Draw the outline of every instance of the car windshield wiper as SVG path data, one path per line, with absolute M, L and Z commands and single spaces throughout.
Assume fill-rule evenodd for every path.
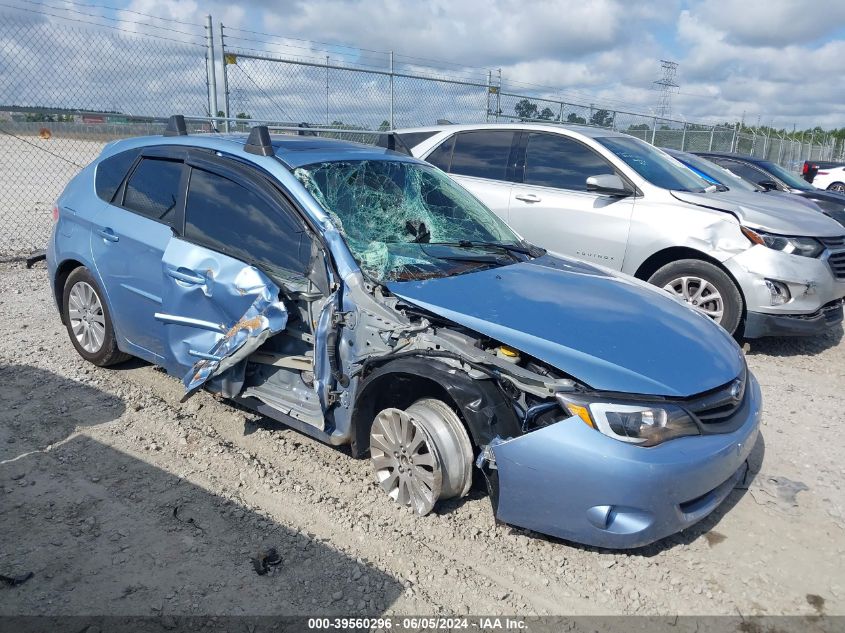
M 533 247 L 512 243 L 506 243 L 479 241 L 462 240 L 452 242 L 428 242 L 427 245 L 448 246 L 462 248 L 496 249 L 505 251 L 509 253 L 517 253 L 533 257 L 537 256 L 536 251 Z

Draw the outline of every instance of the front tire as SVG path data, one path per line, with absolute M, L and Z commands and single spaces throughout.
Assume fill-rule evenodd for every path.
M 845 193 L 845 183 L 837 181 L 830 184 L 827 188 L 827 190 L 839 193 Z
M 473 461 L 472 444 L 457 413 L 443 401 L 432 398 L 422 398 L 404 410 L 393 408 L 384 409 L 375 416 L 370 434 L 370 455 L 378 484 L 387 495 L 400 505 L 409 506 L 420 516 L 426 515 L 434 508 L 438 501 L 466 495 L 471 485 Z
M 63 289 L 62 306 L 63 317 L 70 340 L 80 355 L 86 360 L 98 366 L 110 366 L 127 360 L 131 357 L 118 349 L 109 310 L 103 298 L 103 293 L 90 271 L 83 266 L 73 270 L 68 277 Z
M 736 332 L 740 324 L 743 308 L 743 301 L 739 289 L 730 277 L 720 268 L 708 262 L 694 259 L 686 259 L 669 263 L 659 269 L 649 278 L 649 282 L 674 294 L 713 320 L 732 335 Z

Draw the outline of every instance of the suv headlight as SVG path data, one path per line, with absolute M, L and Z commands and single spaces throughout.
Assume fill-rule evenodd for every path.
M 607 399 L 567 393 L 558 393 L 557 400 L 570 415 L 577 416 L 589 426 L 614 439 L 646 447 L 653 446 L 677 437 L 699 435 L 698 427 L 686 411 L 680 407 L 669 403 L 642 403 L 615 401 Z
M 754 229 L 742 226 L 741 230 L 746 237 L 754 243 L 763 245 L 775 250 L 807 257 L 817 257 L 824 249 L 823 244 L 814 238 L 810 237 L 795 237 L 770 234 Z

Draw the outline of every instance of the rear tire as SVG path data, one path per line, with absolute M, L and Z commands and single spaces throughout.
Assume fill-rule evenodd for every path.
M 90 271 L 84 267 L 78 267 L 71 272 L 64 285 L 62 300 L 62 313 L 69 337 L 77 352 L 86 360 L 98 366 L 104 367 L 127 361 L 131 356 L 119 350 L 117 346 L 111 318 L 103 293 Z
M 659 269 L 649 278 L 649 282 L 674 294 L 712 319 L 732 335 L 738 330 L 744 309 L 742 295 L 733 280 L 720 268 L 708 262 L 695 259 L 685 259 L 669 263 Z
M 837 181 L 838 182 L 831 183 L 827 188 L 828 191 L 833 191 L 839 193 L 845 193 L 845 183 Z

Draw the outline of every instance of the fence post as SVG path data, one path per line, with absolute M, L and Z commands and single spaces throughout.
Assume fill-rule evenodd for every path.
M 738 135 L 739 123 L 736 123 L 733 130 L 733 135 L 731 145 L 731 152 L 736 152 L 738 147 Z
M 213 128 L 217 128 L 217 114 L 218 110 L 216 78 L 216 64 L 214 52 L 213 29 L 212 17 L 209 13 L 206 17 L 206 29 L 207 39 L 208 61 L 207 69 L 209 81 L 209 105 Z
M 222 74 L 224 101 L 224 109 L 225 123 L 224 127 L 227 134 L 230 130 L 230 110 L 227 65 L 228 67 L 225 45 L 224 25 L 221 21 L 220 24 L 221 52 L 223 58 Z
M 652 133 L 651 144 L 653 145 L 655 144 L 656 128 L 656 123 L 657 119 L 655 116 L 653 119 Z M 591 105 L 591 112 L 592 110 L 592 103 Z
M 685 151 L 685 143 L 686 139 L 687 125 L 686 121 L 684 121 L 682 134 L 681 151 Z
M 394 120 L 394 53 L 391 49 L 389 53 L 390 77 L 390 116 L 389 121 L 391 130 L 395 129 Z
M 711 128 L 710 136 L 709 141 L 708 151 L 712 151 L 713 148 L 714 134 L 716 126 L 714 124 Z
M 329 115 L 329 65 L 330 57 L 326 54 L 326 63 L 325 67 L 326 73 L 326 125 L 328 128 L 330 124 Z
M 501 110 L 501 101 L 502 79 L 502 72 L 500 67 L 497 72 L 498 72 L 498 89 L 496 93 L 496 122 L 498 123 Z
M 486 99 L 487 103 L 486 112 L 486 122 L 489 123 L 490 117 L 491 108 L 490 104 L 491 98 L 492 76 L 492 71 L 488 69 L 487 76 L 487 90 Z

